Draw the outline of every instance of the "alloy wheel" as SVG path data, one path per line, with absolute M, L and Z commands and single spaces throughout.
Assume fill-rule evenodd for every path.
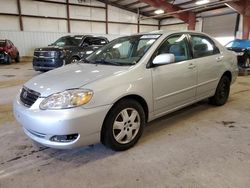
M 113 135 L 116 141 L 121 144 L 126 144 L 132 141 L 136 136 L 137 135 L 140 128 L 141 122 L 140 116 L 137 110 L 133 108 L 125 108 L 127 109 L 123 109 L 117 116 L 113 124 Z

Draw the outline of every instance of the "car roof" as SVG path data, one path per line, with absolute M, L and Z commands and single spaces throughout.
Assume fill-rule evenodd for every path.
M 194 31 L 188 30 L 184 31 L 176 30 L 169 31 L 163 30 L 155 30 L 157 31 L 145 32 L 140 33 L 136 34 L 133 35 L 141 35 L 156 34 L 164 35 L 166 36 L 177 33 L 181 33 L 185 34 L 187 33 L 200 34 L 208 36 L 206 33 Z

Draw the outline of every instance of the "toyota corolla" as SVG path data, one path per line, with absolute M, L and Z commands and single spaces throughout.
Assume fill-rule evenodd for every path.
M 157 31 L 118 38 L 98 50 L 85 59 L 78 62 L 46 73 L 35 77 L 26 83 L 24 85 L 14 102 L 14 114 L 17 120 L 22 126 L 25 133 L 33 140 L 48 147 L 64 149 L 77 147 L 101 142 L 105 145 L 115 150 L 125 150 L 133 146 L 142 135 L 145 124 L 157 118 L 201 100 L 209 98 L 210 103 L 219 106 L 224 105 L 229 97 L 230 85 L 235 81 L 238 71 L 237 58 L 234 52 L 229 51 L 212 38 L 203 33 L 195 32 L 174 32 L 168 33 Z

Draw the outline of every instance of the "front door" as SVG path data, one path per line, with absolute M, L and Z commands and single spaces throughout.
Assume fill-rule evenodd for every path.
M 183 106 L 194 101 L 195 100 L 197 79 L 197 70 L 196 65 L 190 57 L 190 50 L 188 46 L 187 38 L 185 34 L 176 34 L 178 35 L 173 35 L 167 38 L 157 50 L 154 56 L 165 53 L 170 53 L 174 54 L 175 58 L 175 62 L 174 63 L 158 66 L 152 68 L 153 87 L 154 107 L 155 116 L 159 116 L 170 111 Z

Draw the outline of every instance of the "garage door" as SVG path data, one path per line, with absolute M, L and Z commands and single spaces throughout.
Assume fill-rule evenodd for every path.
M 203 23 L 203 32 L 204 32 L 214 37 L 223 37 L 234 36 L 235 34 L 235 29 L 237 17 L 237 14 L 227 14 L 229 15 L 224 15 L 220 16 L 210 17 L 204 18 Z

